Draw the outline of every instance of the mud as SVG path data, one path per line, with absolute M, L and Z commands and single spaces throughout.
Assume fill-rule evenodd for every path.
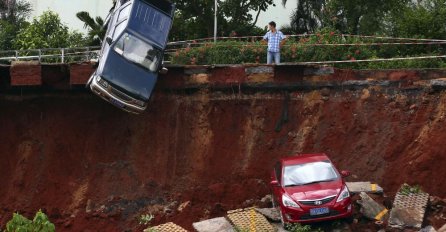
M 56 224 L 57 231 L 134 231 L 145 228 L 138 224 L 137 216 L 148 213 L 156 215 L 153 224 L 172 221 L 190 230 L 192 222 L 223 215 L 230 209 L 265 204 L 260 201 L 269 191 L 268 182 L 271 169 L 278 158 L 299 153 L 326 152 L 339 168 L 351 171 L 353 175 L 349 180 L 365 180 L 379 183 L 390 194 L 396 191 L 402 183 L 418 184 L 431 195 L 446 198 L 446 161 L 444 153 L 446 149 L 446 133 L 443 132 L 446 118 L 446 94 L 442 92 L 420 91 L 389 91 L 377 87 L 348 91 L 335 90 L 280 92 L 241 92 L 237 89 L 229 92 L 203 90 L 195 92 L 157 92 L 152 99 L 148 111 L 138 117 L 122 112 L 88 93 L 62 93 L 15 95 L 0 95 L 0 176 L 2 180 L 0 191 L 0 226 L 4 227 L 13 212 L 18 211 L 29 217 L 42 208 Z M 290 101 L 284 102 L 287 94 Z

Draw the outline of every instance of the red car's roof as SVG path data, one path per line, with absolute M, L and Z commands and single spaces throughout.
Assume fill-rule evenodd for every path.
M 297 154 L 293 156 L 282 158 L 281 161 L 283 165 L 291 165 L 307 163 L 313 162 L 330 160 L 326 154 L 322 153 L 317 153 L 319 154 Z

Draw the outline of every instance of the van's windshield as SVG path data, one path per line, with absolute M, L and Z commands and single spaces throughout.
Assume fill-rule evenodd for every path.
M 153 46 L 143 41 L 138 38 L 127 33 L 124 33 L 117 42 L 115 46 L 114 45 L 114 50 L 128 60 L 144 67 L 153 72 L 156 72 L 162 59 L 162 51 Z

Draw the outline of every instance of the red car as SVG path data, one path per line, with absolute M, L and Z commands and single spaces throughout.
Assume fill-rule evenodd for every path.
M 351 174 L 347 171 L 338 172 L 326 154 L 303 154 L 281 159 L 276 165 L 272 174 L 271 186 L 273 191 L 273 207 L 279 207 L 282 223 L 309 223 L 344 218 L 348 218 L 352 216 L 352 202 L 349 191 L 343 179 Z

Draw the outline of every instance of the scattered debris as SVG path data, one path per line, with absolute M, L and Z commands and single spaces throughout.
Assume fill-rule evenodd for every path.
M 240 209 L 231 211 L 228 211 L 228 218 L 234 226 L 236 230 L 263 231 L 267 232 L 270 231 L 275 231 L 275 229 L 268 221 L 264 216 L 260 214 L 253 208 L 248 208 L 244 209 Z
M 261 199 L 261 202 L 264 203 L 271 203 L 272 201 L 272 196 L 271 195 L 267 195 Z
M 154 232 L 152 231 L 159 232 L 186 232 L 188 231 L 179 226 L 171 222 L 168 223 L 149 228 L 144 230 L 144 232 Z
M 358 200 L 357 203 L 361 205 L 361 207 L 360 212 L 366 217 L 370 219 L 380 221 L 384 221 L 387 216 L 388 211 L 385 207 L 378 203 L 370 197 L 367 193 L 363 192 L 360 193 L 361 200 Z
M 383 193 L 383 188 L 376 184 L 374 184 L 370 182 L 346 182 L 346 184 L 348 188 L 351 193 L 359 193 L 363 192 L 370 193 Z
M 437 232 L 434 227 L 430 226 L 428 226 L 424 228 L 419 231 L 420 232 Z
M 217 231 L 222 232 L 233 232 L 235 231 L 233 227 L 226 218 L 222 217 L 218 217 L 220 218 L 216 218 L 199 222 L 195 223 L 193 223 L 193 228 L 198 232 L 213 232 Z
M 190 206 L 191 202 L 190 201 L 186 201 L 188 202 L 185 202 L 181 204 L 180 205 L 177 210 L 180 212 L 181 212 L 185 209 Z
M 273 227 L 274 227 L 276 232 L 286 232 L 288 231 L 284 229 L 281 223 L 272 223 Z
M 442 226 L 437 232 L 446 232 L 446 224 Z
M 280 222 L 280 214 L 277 208 L 261 208 L 263 209 L 256 208 L 256 211 L 264 216 L 271 221 L 278 222 Z
M 405 184 L 400 188 L 400 189 L 395 198 L 394 202 L 393 207 L 390 214 L 389 225 L 395 228 L 412 228 L 421 229 L 422 224 L 429 199 L 429 194 L 425 193 L 418 187 L 411 187 Z

